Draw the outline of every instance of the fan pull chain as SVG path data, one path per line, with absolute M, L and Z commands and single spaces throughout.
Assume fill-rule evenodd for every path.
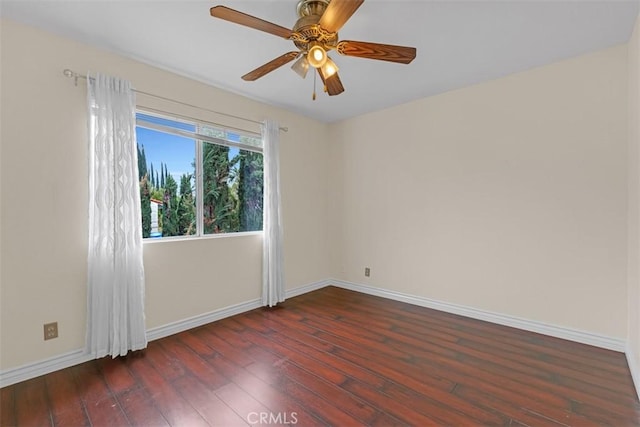
M 314 72 L 314 86 L 313 90 L 312 99 L 314 102 L 316 99 L 316 84 L 317 74 L 318 73 Z

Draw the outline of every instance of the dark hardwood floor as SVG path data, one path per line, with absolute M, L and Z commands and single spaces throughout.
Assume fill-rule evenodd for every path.
M 289 425 L 380 426 L 413 425 L 593 426 L 598 425 L 627 426 L 640 425 L 640 408 L 623 354 L 336 288 L 329 287 L 291 299 L 274 309 L 259 309 L 150 343 L 145 351 L 123 358 L 93 361 L 1 389 L 1 425 L 112 426 Z

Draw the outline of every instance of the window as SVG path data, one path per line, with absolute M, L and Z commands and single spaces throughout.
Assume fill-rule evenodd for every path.
M 212 125 L 176 117 L 167 117 L 140 111 L 136 114 L 137 126 L 138 159 L 143 238 L 163 238 L 179 236 L 203 236 L 215 234 L 262 230 L 263 192 L 263 166 L 262 141 L 259 135 L 216 127 Z

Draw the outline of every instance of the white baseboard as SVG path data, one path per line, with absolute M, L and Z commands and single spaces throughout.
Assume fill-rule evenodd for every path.
M 240 314 L 261 307 L 261 299 L 256 299 L 242 303 L 237 304 L 189 318 L 174 322 L 147 330 L 147 339 L 151 341 L 159 339 L 185 331 L 238 314 Z
M 496 313 L 471 307 L 439 301 L 423 297 L 406 294 L 398 292 L 340 280 L 330 280 L 329 282 L 338 287 L 411 304 L 485 321 L 551 336 L 620 352 L 625 352 L 626 344 L 624 340 L 550 324 L 503 314 Z
M 632 378 L 639 401 L 640 401 L 640 369 L 639 360 L 636 355 L 634 350 L 628 345 L 625 352 L 627 360 L 628 365 L 631 373 Z
M 291 298 L 317 290 L 323 288 L 332 284 L 334 282 L 328 279 L 312 283 L 292 289 L 286 291 L 286 299 Z
M 85 353 L 84 349 L 80 349 L 74 351 L 33 363 L 10 369 L 0 372 L 0 388 L 37 377 L 49 373 L 53 372 L 83 363 L 92 359 L 92 357 Z
M 0 388 L 83 363 L 92 359 L 82 348 L 71 352 L 0 372 Z M 261 299 L 255 299 L 223 308 L 158 327 L 147 330 L 147 340 L 152 341 L 197 327 L 258 308 L 262 306 Z M 290 298 L 328 286 L 331 282 L 329 279 L 286 290 L 286 298 Z
M 155 340 L 191 329 L 223 319 L 235 315 L 247 312 L 262 306 L 261 298 L 253 300 L 220 309 L 158 327 L 147 330 L 147 339 L 151 341 Z M 290 298 L 325 287 L 331 282 L 327 280 L 323 280 L 298 287 L 286 291 L 286 298 Z

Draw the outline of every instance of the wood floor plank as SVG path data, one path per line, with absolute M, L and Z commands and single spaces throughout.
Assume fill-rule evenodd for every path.
M 215 391 L 216 396 L 228 406 L 249 425 L 253 424 L 257 424 L 256 419 L 259 419 L 259 414 L 267 413 L 271 410 L 254 398 L 236 384 L 232 382 L 222 387 Z
M 623 426 L 630 425 L 639 426 L 640 422 L 633 423 L 628 420 L 632 419 L 629 416 L 601 408 L 601 407 L 577 401 L 573 401 L 572 406 L 572 412 L 593 420 L 603 425 Z
M 125 426 L 130 425 L 129 421 L 109 388 L 107 383 L 100 370 L 98 363 L 94 362 L 75 366 L 70 369 L 76 383 L 89 419 L 92 425 L 100 426 L 114 424 Z
M 296 401 L 293 397 L 286 394 L 273 387 L 248 371 L 242 371 L 233 378 L 233 382 L 254 398 L 268 408 L 270 413 L 281 416 L 279 417 L 291 419 L 295 417 L 301 425 L 308 426 L 320 426 L 325 424 L 322 421 L 314 416 L 312 411 Z
M 39 377 L 21 383 L 16 386 L 16 421 L 17 425 L 34 426 L 50 426 L 53 424 L 46 389 L 45 377 Z
M 162 375 L 167 381 L 171 381 L 185 375 L 186 369 L 184 365 L 178 360 L 170 357 L 162 346 L 162 340 L 150 342 L 147 349 L 145 351 L 145 356 L 150 362 Z M 167 337 L 172 339 L 174 337 Z
M 358 345 L 354 345 L 345 339 L 335 337 L 323 332 L 315 335 L 322 339 L 326 339 L 336 344 L 336 349 L 332 351 L 332 354 L 342 359 L 350 361 L 354 364 L 358 364 L 364 360 L 368 360 L 366 366 L 371 370 L 399 384 L 410 384 L 410 386 L 423 387 L 428 387 L 433 390 L 440 390 L 448 393 L 456 384 L 444 376 L 438 376 L 430 375 L 427 370 L 420 369 L 417 365 L 413 365 L 403 360 L 398 360 L 394 363 L 390 363 L 391 358 L 384 355 L 376 355 L 370 352 L 364 352 L 360 350 Z
M 385 412 L 379 412 L 378 416 L 372 420 L 372 422 L 367 424 L 368 426 L 375 427 L 403 427 L 407 425 L 406 423 L 396 418 Z
M 393 399 L 399 401 L 404 402 L 416 410 L 426 415 L 436 418 L 443 424 L 464 425 L 468 424 L 491 425 L 503 425 L 507 422 L 509 418 L 497 411 L 488 410 L 471 402 L 467 401 L 449 393 L 444 393 L 440 391 L 431 392 L 427 394 L 423 391 L 419 391 L 407 386 L 390 382 L 381 390 L 387 395 Z
M 355 378 L 374 387 L 381 387 L 385 382 L 385 378 L 353 362 L 340 358 L 335 357 L 333 353 L 335 349 L 333 345 L 321 340 L 314 336 L 308 335 L 306 339 L 299 336 L 294 339 L 295 335 L 288 330 L 287 334 L 271 335 L 269 339 L 282 345 L 289 349 L 294 350 L 309 357 L 322 364 L 318 366 L 301 364 L 306 370 L 313 371 L 322 367 L 326 366 L 338 373 L 343 375 L 328 378 L 322 375 L 322 372 L 316 372 L 317 376 L 327 379 L 333 379 L 337 385 L 347 376 Z M 263 349 L 258 347 L 251 350 L 252 354 L 259 352 Z M 317 350 L 320 345 L 325 350 Z
M 610 373 L 605 370 L 603 364 L 594 362 L 584 367 L 576 360 L 572 358 L 571 363 L 566 362 L 566 356 L 562 359 L 555 357 L 550 362 L 548 354 L 540 352 L 533 352 L 526 350 L 522 350 L 519 346 L 512 343 L 508 345 L 498 341 L 484 338 L 480 335 L 462 331 L 458 332 L 460 339 L 455 343 L 444 344 L 446 348 L 455 348 L 458 346 L 469 349 L 468 354 L 472 354 L 479 352 L 486 354 L 492 354 L 500 358 L 504 358 L 512 362 L 517 362 L 521 360 L 527 360 L 527 365 L 533 368 L 539 368 L 541 372 L 549 372 L 556 373 L 562 370 L 563 374 L 578 379 L 590 378 L 595 377 L 601 386 L 608 382 L 610 387 L 617 388 L 621 386 L 627 387 L 631 384 L 627 381 L 620 383 L 610 381 Z M 561 363 L 560 360 L 565 360 L 565 363 Z M 584 373 L 588 373 L 585 377 Z
M 460 425 L 465 426 L 640 426 L 640 407 L 624 354 L 399 302 L 333 287 L 328 287 L 290 299 L 274 308 L 260 308 L 152 342 L 147 349 L 123 358 L 96 360 L 0 389 L 0 425 L 140 426 L 215 425 L 221 426 L 290 425 L 390 426 Z
M 89 403 L 86 406 L 88 416 L 92 426 L 108 426 L 112 425 L 125 426 L 131 425 L 115 397 L 111 396 L 110 397 Z
M 595 427 L 601 424 L 583 416 L 567 410 L 558 409 L 553 407 L 535 404 L 530 399 L 522 398 L 518 396 L 491 393 L 465 385 L 459 385 L 454 392 L 454 394 L 472 403 L 483 407 L 490 408 L 520 423 L 525 423 L 538 418 L 543 414 L 546 420 L 552 420 L 554 424 L 567 425 L 578 425 L 582 427 Z
M 306 389 L 295 382 L 288 381 L 284 381 L 280 386 L 283 393 L 298 399 L 307 399 L 304 408 L 321 421 L 317 425 L 342 426 L 355 426 L 363 424 L 363 422 L 355 418 L 348 413 L 338 408 L 331 403 L 316 397 Z
M 228 379 L 201 358 L 187 346 L 186 346 L 175 337 L 170 337 L 161 342 L 162 347 L 166 350 L 168 357 L 176 360 L 180 360 L 181 364 L 192 376 L 196 377 L 212 389 L 216 389 L 228 383 Z
M 481 404 L 484 407 L 504 414 L 513 420 L 526 425 L 542 426 L 557 427 L 570 425 L 563 422 L 558 421 L 537 413 L 531 412 L 523 408 L 515 407 L 492 396 L 469 389 L 461 387 L 457 394 L 464 397 L 470 401 Z
M 560 422 L 570 421 L 571 425 L 589 426 L 594 424 L 592 421 L 576 413 L 571 411 L 571 402 L 567 399 L 560 400 L 560 404 L 553 400 L 550 403 L 536 399 L 536 396 L 530 393 L 528 389 L 522 386 L 510 389 L 500 385 L 495 385 L 490 382 L 473 380 L 469 381 L 465 374 L 458 377 L 459 382 L 453 393 L 467 399 L 460 391 L 470 389 L 482 394 L 494 397 L 496 399 L 501 399 L 506 402 L 517 408 L 522 408 L 537 413 L 545 413 L 551 418 Z
M 344 384 L 344 388 L 364 400 L 371 402 L 394 417 L 409 425 L 422 426 L 434 426 L 439 425 L 439 421 L 435 418 L 424 415 L 408 406 L 403 402 L 394 400 L 380 391 L 371 388 L 357 381 L 348 381 Z
M 274 340 L 270 340 L 259 334 L 253 331 L 245 331 L 241 334 L 248 337 L 257 344 L 268 351 L 277 355 L 283 360 L 289 359 L 302 366 L 306 366 L 310 370 L 322 377 L 336 384 L 342 384 L 347 378 L 347 376 L 334 369 L 329 365 L 326 365 L 306 355 L 281 344 Z
M 340 387 L 330 383 L 316 376 L 297 365 L 288 361 L 270 365 L 273 370 L 277 370 L 281 381 L 294 382 L 299 384 L 315 394 L 315 399 L 320 400 L 322 399 L 329 403 L 333 406 L 346 412 L 358 419 L 361 423 L 368 424 L 379 415 L 379 411 L 373 406 Z M 251 369 L 253 365 L 249 367 Z
M 131 370 L 148 392 L 155 405 L 162 414 L 165 419 L 172 425 L 185 425 L 204 426 L 208 425 L 207 423 L 191 405 L 184 399 L 167 378 L 171 378 L 176 380 L 185 376 L 181 375 L 177 378 L 171 373 L 164 377 L 159 369 L 166 364 L 162 361 L 160 367 L 153 365 L 154 361 L 146 357 L 131 360 L 129 365 Z M 159 346 L 154 347 L 159 349 Z
M 213 356 L 217 353 L 213 347 L 208 341 L 197 336 L 195 332 L 197 330 L 191 330 L 181 334 L 176 335 L 177 339 L 186 345 L 193 351 L 201 357 L 205 358 Z
M 207 423 L 212 426 L 246 426 L 246 422 L 241 416 L 236 413 L 217 396 L 212 389 L 196 378 L 185 376 L 175 381 L 174 385 L 176 389 L 198 412 Z
M 17 425 L 16 414 L 15 396 L 15 392 L 16 386 L 12 385 L 0 389 L 0 426 L 10 426 Z
M 170 425 L 155 404 L 146 389 L 141 386 L 136 388 L 131 388 L 118 394 L 117 399 L 120 405 L 131 424 L 135 426 L 142 426 L 146 425 L 160 427 Z M 65 424 L 69 426 L 74 424 Z
M 605 411 L 624 414 L 627 416 L 640 416 L 640 409 L 623 401 L 611 400 L 604 389 L 601 394 L 594 394 L 559 384 L 554 379 L 546 380 L 533 376 L 526 375 L 522 373 L 506 370 L 501 366 L 488 360 L 482 360 L 470 357 L 465 357 L 460 360 L 468 365 L 488 371 L 495 375 L 513 378 L 522 383 L 528 383 L 550 394 L 554 394 L 558 396 L 566 396 L 567 398 L 591 404 L 601 408 Z
M 564 359 L 556 357 L 549 357 L 541 353 L 535 353 L 528 351 L 523 351 L 515 346 L 509 346 L 492 343 L 488 340 L 475 336 L 459 340 L 458 344 L 467 347 L 489 354 L 499 354 L 513 361 L 526 360 L 528 365 L 557 374 L 561 374 L 576 380 L 584 381 L 619 392 L 628 393 L 633 386 L 630 378 L 622 381 L 611 381 L 611 374 L 602 368 L 602 363 L 593 364 L 586 366 L 575 360 L 568 361 Z
M 51 373 L 44 377 L 54 426 L 87 426 L 91 425 L 75 379 L 70 368 Z
M 248 345 L 243 344 L 239 346 L 234 345 L 239 341 L 247 342 L 240 338 L 242 335 L 236 332 L 232 333 L 238 337 L 232 342 L 226 341 L 217 334 L 221 333 L 224 334 L 226 328 L 223 326 L 220 327 L 210 328 L 202 328 L 194 334 L 205 341 L 217 352 L 243 366 L 253 363 L 252 359 L 246 356 L 244 349 L 246 349 Z
M 123 363 L 122 359 L 114 359 L 110 357 L 105 357 L 98 360 L 97 364 L 109 388 L 113 394 L 118 394 L 129 390 L 138 386 L 138 384 L 129 371 L 125 363 Z M 137 357 L 132 355 L 130 357 Z

